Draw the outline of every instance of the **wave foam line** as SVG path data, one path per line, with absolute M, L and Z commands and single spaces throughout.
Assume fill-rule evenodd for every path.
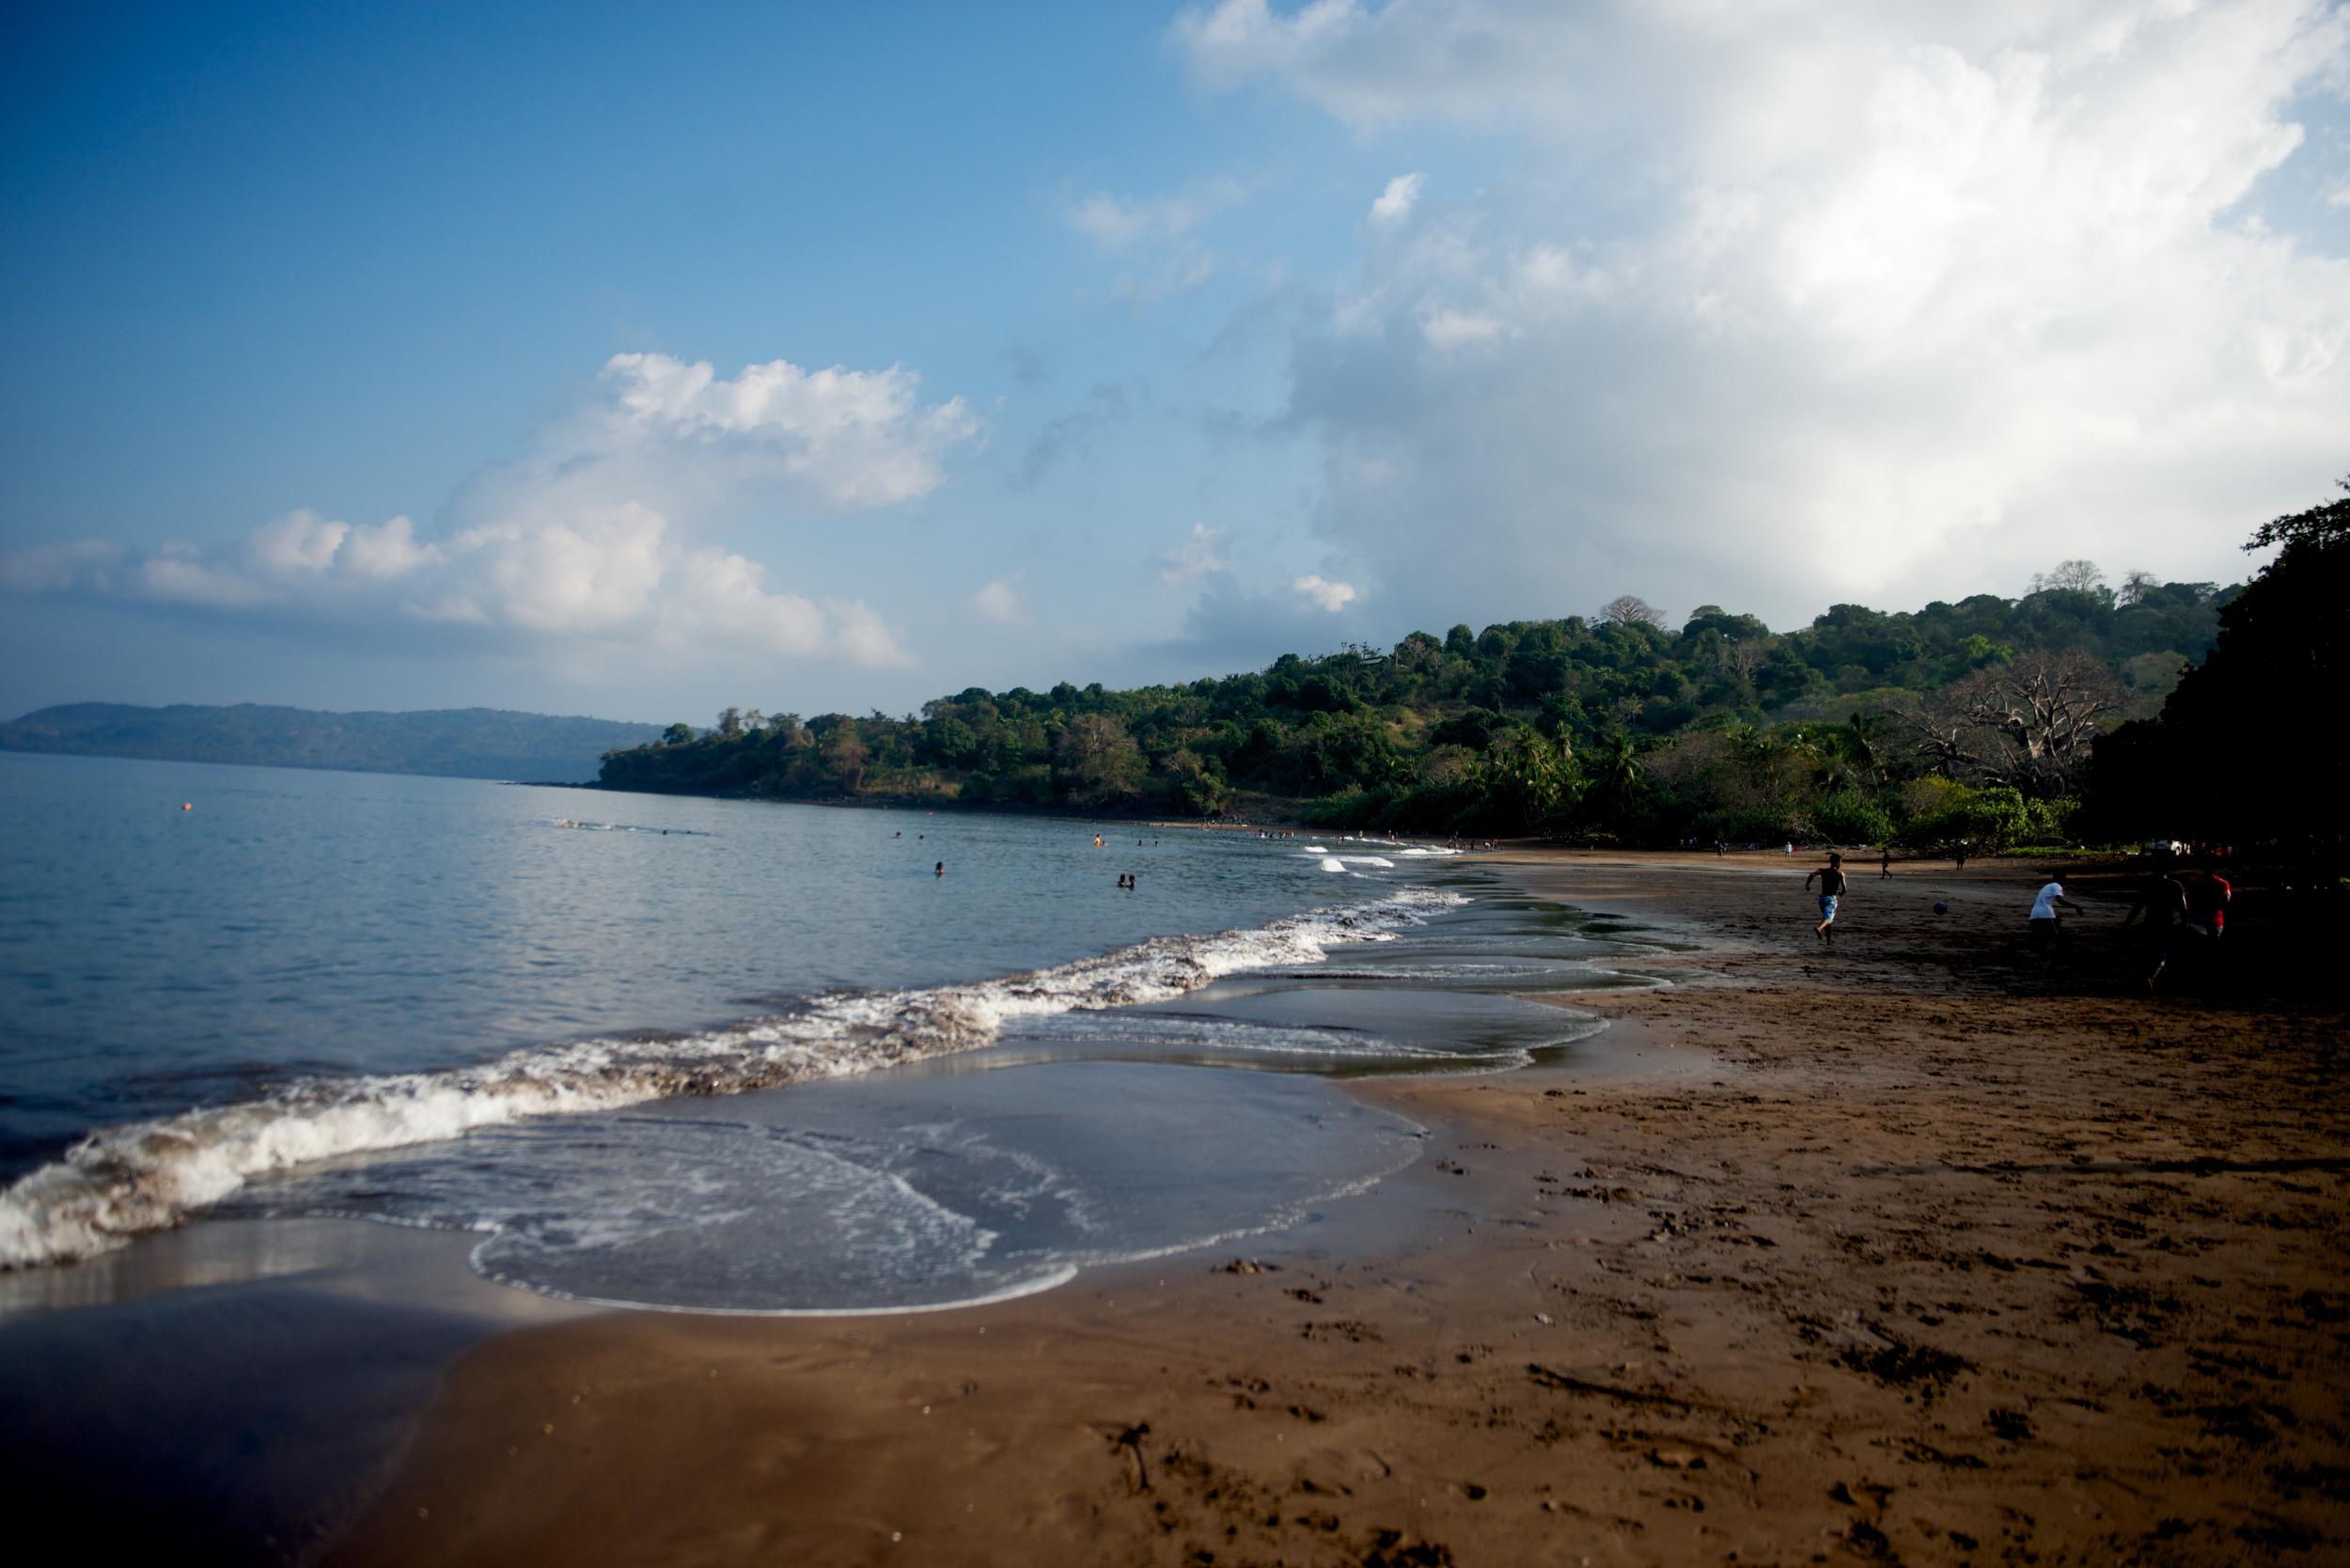
M 259 1099 L 97 1131 L 0 1192 L 0 1269 L 27 1268 L 82 1258 L 180 1222 L 191 1211 L 231 1195 L 248 1180 L 334 1157 L 457 1137 L 471 1130 L 534 1117 L 599 1112 L 673 1095 L 738 1093 L 825 1077 L 843 1076 L 987 1045 L 1010 1019 L 1167 1000 L 1244 969 L 1319 962 L 1330 947 L 1386 939 L 1465 899 L 1442 890 L 1408 889 L 1367 904 L 1307 912 L 1257 929 L 1160 938 L 1067 964 L 964 985 L 819 996 L 801 1011 L 690 1036 L 646 1040 L 602 1039 L 520 1050 L 478 1066 L 417 1074 L 297 1080 Z

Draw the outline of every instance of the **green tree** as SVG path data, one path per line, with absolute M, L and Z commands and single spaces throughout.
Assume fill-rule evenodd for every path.
M 2342 498 L 2270 521 L 2256 530 L 2246 549 L 2278 548 L 2279 555 L 2219 610 L 2217 642 L 2205 663 L 2185 674 L 2156 720 L 2127 727 L 2101 746 L 2086 790 L 2085 816 L 2100 837 L 2180 836 L 2240 844 L 2267 843 L 2336 865 L 2350 855 L 2334 748 L 2339 739 L 2311 705 L 2337 699 L 2350 678 L 2350 478 L 2344 478 Z

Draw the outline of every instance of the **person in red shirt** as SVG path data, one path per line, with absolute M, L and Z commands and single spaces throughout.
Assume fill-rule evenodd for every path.
M 2189 906 L 2188 928 L 2198 934 L 2215 938 L 2224 935 L 2227 910 L 2232 897 L 2232 886 L 2214 869 L 2207 869 L 2188 886 Z

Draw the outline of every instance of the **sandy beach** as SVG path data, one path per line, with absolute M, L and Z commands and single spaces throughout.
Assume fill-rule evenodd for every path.
M 1044 1295 L 940 1314 L 791 1320 L 616 1313 L 498 1336 L 456 1364 L 387 1486 L 327 1557 L 332 1562 L 1419 1564 L 2326 1562 L 2350 1552 L 2350 1119 L 2342 1101 L 2341 1012 L 2306 1004 L 2145 995 L 2116 888 L 2087 883 L 2074 940 L 2044 972 L 2022 936 L 2034 867 L 1861 867 L 1832 950 L 1813 941 L 1800 858 L 1526 854 L 1512 873 L 1547 895 L 1638 923 L 1672 946 L 1626 963 L 1670 984 L 1562 998 L 1614 1024 L 1574 1064 L 1493 1076 L 1376 1081 L 1355 1090 L 1433 1129 L 1419 1163 L 1316 1223 L 1249 1246 L 1096 1271 Z M 2229 940 L 2263 940 L 2254 901 Z

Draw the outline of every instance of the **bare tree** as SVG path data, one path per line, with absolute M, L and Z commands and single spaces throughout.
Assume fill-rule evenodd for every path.
M 1073 804 L 1092 805 L 1129 795 L 1137 791 L 1147 763 L 1122 721 L 1109 714 L 1087 713 L 1071 720 L 1058 745 L 1058 760 L 1072 780 L 1067 795 Z
M 824 736 L 822 746 L 822 760 L 836 781 L 850 794 L 859 792 L 870 754 L 854 722 L 843 719 Z
M 2116 707 L 2123 695 L 2101 662 L 2076 651 L 2023 654 L 2007 665 L 1987 666 L 1962 679 L 1916 708 L 1897 713 L 1921 756 L 1946 776 L 1971 782 L 2012 786 L 2029 798 L 2051 798 L 2067 793 L 2088 759 L 2100 716 Z
M 1725 636 L 1720 645 L 1717 656 L 1721 667 L 1743 680 L 1750 680 L 1755 672 L 1766 662 L 1769 651 L 1761 641 L 1752 638 L 1739 639 Z
M 2152 572 L 2138 569 L 2133 569 L 2125 572 L 2118 597 L 2119 604 L 2128 605 L 2139 603 L 2162 586 L 2159 581 Z
M 2092 561 L 2083 558 L 2073 558 L 2062 561 L 2049 572 L 2034 574 L 2030 582 L 2030 591 L 2065 590 L 2093 592 L 2105 588 L 2105 579 L 2101 569 Z
M 1637 595 L 1624 594 L 1612 599 L 1600 609 L 1600 616 L 1603 620 L 1621 625 L 1643 624 L 1664 626 L 1666 619 L 1663 613 Z

